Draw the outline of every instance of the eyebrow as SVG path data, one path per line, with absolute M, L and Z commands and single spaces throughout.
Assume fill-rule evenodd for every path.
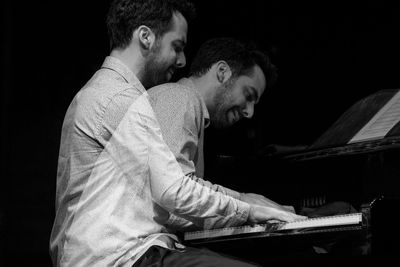
M 173 41 L 173 43 L 181 46 L 184 48 L 186 46 L 186 42 L 183 40 L 180 39 Z

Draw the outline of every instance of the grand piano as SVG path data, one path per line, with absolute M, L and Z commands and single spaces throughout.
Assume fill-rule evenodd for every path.
M 338 265 L 375 266 L 398 266 L 398 257 L 400 232 L 397 222 L 397 214 L 399 209 L 400 189 L 397 182 L 400 176 L 400 89 L 379 91 L 360 100 L 352 106 L 323 134 L 311 145 L 300 151 L 280 153 L 279 148 L 273 153 L 258 156 L 235 158 L 220 158 L 220 163 L 228 176 L 249 176 L 256 177 L 251 184 L 258 184 L 258 192 L 280 203 L 292 205 L 299 211 L 306 209 L 317 209 L 330 203 L 348 203 L 356 210 L 348 211 L 362 219 L 353 223 L 339 225 L 294 227 L 291 231 L 282 231 L 269 225 L 259 231 L 247 226 L 243 229 L 231 229 L 220 237 L 218 232 L 206 235 L 200 232 L 185 240 L 188 244 L 207 248 L 224 253 L 234 255 L 267 265 L 272 263 L 281 266 L 334 266 Z M 334 249 L 327 251 L 318 249 L 328 247 L 333 244 Z M 238 188 L 246 188 L 249 184 L 242 183 Z M 331 217 L 336 220 L 336 216 Z

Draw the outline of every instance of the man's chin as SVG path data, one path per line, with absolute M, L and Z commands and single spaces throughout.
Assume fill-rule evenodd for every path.
M 233 125 L 233 123 L 228 122 L 230 121 L 221 120 L 213 123 L 211 124 L 215 127 L 213 128 L 220 129 L 224 129 L 229 127 Z
M 164 71 L 163 73 L 159 73 L 159 76 L 158 74 L 159 79 L 158 81 L 160 84 L 169 82 L 172 78 L 174 73 L 171 71 Z
M 170 76 L 166 74 L 164 76 L 160 75 L 159 74 L 156 78 L 158 79 L 154 79 L 154 85 L 152 86 L 155 86 L 169 82 L 172 77 L 173 76 Z
M 172 78 L 173 74 L 169 72 L 165 75 L 165 82 L 169 82 Z

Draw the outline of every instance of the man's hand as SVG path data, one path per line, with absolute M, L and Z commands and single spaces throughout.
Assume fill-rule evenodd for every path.
M 277 203 L 261 195 L 252 193 L 241 193 L 240 198 L 240 200 L 247 203 L 251 205 L 257 205 L 275 208 L 279 210 L 293 212 L 291 213 L 295 213 L 295 211 L 294 207 L 290 206 L 284 206 Z
M 258 205 L 250 205 L 250 211 L 248 219 L 248 223 L 253 224 L 258 223 L 262 223 L 264 222 L 273 220 L 274 222 L 278 221 L 283 222 L 290 222 L 298 220 L 306 219 L 307 217 L 299 215 L 297 215 L 294 213 L 275 208 L 275 207 L 262 206 Z
M 250 204 L 250 212 L 249 216 L 248 221 L 251 224 L 269 221 L 280 222 L 290 222 L 292 221 L 305 219 L 308 217 L 295 214 L 295 209 L 291 206 L 283 206 L 261 195 L 252 193 L 241 193 L 240 200 Z

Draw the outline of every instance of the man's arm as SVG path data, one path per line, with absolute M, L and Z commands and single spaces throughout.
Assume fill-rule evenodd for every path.
M 179 84 L 167 84 L 150 89 L 151 103 L 162 131 L 163 138 L 166 143 L 176 158 L 182 169 L 185 175 L 189 177 L 201 185 L 206 186 L 215 191 L 232 197 L 236 199 L 240 199 L 240 193 L 216 184 L 213 184 L 196 176 L 196 173 L 202 173 L 203 160 L 202 149 L 201 134 L 204 129 L 204 108 L 198 95 Z M 184 230 L 195 227 L 192 222 L 189 222 L 184 219 L 171 213 L 168 222 L 169 227 L 175 230 Z
M 137 179 L 136 175 L 143 176 L 145 172 L 148 179 L 146 187 L 151 190 L 152 200 L 167 211 L 190 221 L 203 228 L 210 228 L 244 224 L 248 218 L 250 207 L 247 203 L 242 202 L 213 190 L 196 182 L 184 174 L 175 157 L 163 140 L 157 120 L 145 94 L 137 99 L 130 107 L 114 132 L 109 142 L 105 145 L 105 149 L 115 159 L 116 163 L 129 179 Z M 132 162 L 139 162 L 133 166 Z
M 295 213 L 295 210 L 293 206 L 291 206 L 281 205 L 261 195 L 252 193 L 241 193 L 239 199 L 249 204 L 258 205 L 275 208 L 279 210 L 288 211 L 294 213 Z
M 162 132 L 163 139 L 175 156 L 178 162 L 181 166 L 184 174 L 189 176 L 197 182 L 214 190 L 238 199 L 240 198 L 240 193 L 220 185 L 214 184 L 208 181 L 204 180 L 196 174 L 202 173 L 203 159 L 202 150 L 203 152 L 202 141 L 200 136 L 204 130 L 205 113 L 204 113 L 205 105 L 197 94 L 193 92 L 189 89 L 179 84 L 169 84 L 150 89 L 149 93 L 152 98 L 151 102 Z
M 169 88 L 165 86 L 159 87 L 155 89 L 150 89 L 149 93 L 152 97 L 152 105 L 161 128 L 164 141 L 165 141 L 175 156 L 178 162 L 181 166 L 185 174 L 201 185 L 206 186 L 217 192 L 224 194 L 245 202 L 249 204 L 262 205 L 279 209 L 286 210 L 286 208 L 260 195 L 240 193 L 225 187 L 217 185 L 196 176 L 196 166 L 201 160 L 202 152 L 201 142 L 199 139 L 204 127 L 204 114 L 202 106 L 202 102 L 196 94 L 177 84 L 168 84 Z M 193 226 L 181 218 L 178 218 L 172 213 L 168 222 L 175 229 L 191 227 Z M 288 210 L 293 212 L 295 210 Z
M 130 148 L 130 141 L 139 138 L 140 142 L 147 144 L 148 154 L 148 159 L 149 185 L 152 193 L 153 201 L 171 213 L 175 214 L 188 220 L 205 229 L 232 226 L 244 224 L 248 221 L 253 222 L 257 222 L 269 219 L 275 219 L 285 221 L 291 221 L 304 217 L 288 212 L 284 212 L 271 208 L 255 205 L 251 205 L 223 194 L 215 191 L 208 187 L 200 184 L 184 175 L 180 166 L 176 160 L 173 154 L 163 140 L 157 120 L 147 100 L 144 96 L 141 102 L 139 99 L 128 112 L 126 122 L 121 123 L 122 131 L 118 132 L 122 135 L 117 137 L 127 142 L 129 152 L 133 158 L 137 152 L 134 142 Z M 136 117 L 138 121 L 130 119 Z M 136 135 L 141 132 L 139 136 Z M 143 133 L 146 134 L 144 138 Z

